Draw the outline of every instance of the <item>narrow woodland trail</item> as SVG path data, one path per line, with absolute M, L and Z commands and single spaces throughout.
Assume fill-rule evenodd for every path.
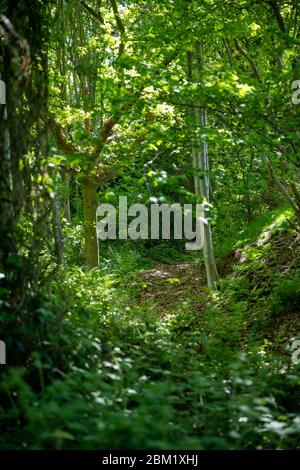
M 147 308 L 154 311 L 159 314 L 172 314 L 179 310 L 183 310 L 187 308 L 191 308 L 195 311 L 201 311 L 203 307 L 204 294 L 203 289 L 206 285 L 205 273 L 199 267 L 192 263 L 188 262 L 179 262 L 172 264 L 162 263 L 157 265 L 153 268 L 140 272 L 141 280 L 137 283 L 138 291 L 138 301 L 142 306 L 147 304 Z

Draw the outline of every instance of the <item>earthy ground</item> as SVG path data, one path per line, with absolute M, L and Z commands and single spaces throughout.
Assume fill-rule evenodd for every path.
M 187 262 L 179 262 L 174 264 L 157 264 L 154 268 L 140 272 L 141 278 L 137 284 L 138 290 L 138 298 L 140 305 L 147 304 L 148 308 L 152 309 L 158 313 L 174 313 L 177 309 L 191 308 L 195 311 L 202 310 L 204 297 L 203 288 L 206 284 L 205 275 L 201 269 L 194 264 Z

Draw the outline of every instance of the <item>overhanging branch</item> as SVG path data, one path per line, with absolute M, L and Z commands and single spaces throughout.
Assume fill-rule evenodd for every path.
M 254 60 L 246 50 L 245 50 L 237 39 L 235 39 L 235 43 L 238 50 L 246 59 L 251 66 L 254 73 L 254 74 L 259 81 L 262 82 L 262 79 L 259 71 Z

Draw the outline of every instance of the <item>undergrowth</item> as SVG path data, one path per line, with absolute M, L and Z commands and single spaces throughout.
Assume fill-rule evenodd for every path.
M 212 295 L 204 288 L 194 294 L 196 301 L 185 308 L 175 309 L 158 315 L 144 302 L 138 303 L 143 273 L 157 262 L 131 250 L 110 249 L 100 269 L 88 271 L 74 266 L 61 275 L 62 282 L 53 286 L 56 296 L 61 295 L 67 307 L 57 339 L 48 332 L 42 340 L 51 352 L 48 357 L 38 349 L 28 357 L 29 367 L 10 367 L 3 375 L 0 388 L 0 419 L 1 423 L 0 448 L 51 449 L 299 449 L 300 416 L 299 401 L 300 368 L 291 361 L 290 341 L 291 325 L 299 312 L 299 270 L 293 261 L 298 254 L 297 234 L 288 229 L 284 217 L 269 229 L 274 221 L 273 214 L 268 224 L 248 236 L 244 247 L 238 239 L 235 248 L 237 255 L 233 269 L 221 284 L 218 293 Z M 291 244 L 282 249 L 280 231 L 287 232 Z M 50 304 L 43 314 L 55 319 L 55 307 Z M 292 245 L 294 258 L 286 257 Z M 174 292 L 179 288 L 174 280 Z M 195 307 L 201 302 L 201 311 Z

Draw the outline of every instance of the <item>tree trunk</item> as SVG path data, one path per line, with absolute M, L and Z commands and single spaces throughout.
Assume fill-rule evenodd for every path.
M 63 239 L 61 223 L 61 214 L 59 201 L 58 196 L 56 192 L 51 200 L 52 208 L 52 227 L 54 242 L 54 246 L 56 259 L 59 264 L 62 261 L 63 255 Z
M 195 185 L 195 195 L 205 203 L 209 204 L 210 200 L 210 186 L 208 173 L 209 169 L 208 150 L 206 142 L 197 142 L 192 144 L 193 164 L 195 172 L 194 181 Z M 205 209 L 203 212 L 203 218 L 207 220 L 204 224 L 204 238 L 203 251 L 206 271 L 208 286 L 211 289 L 216 290 L 216 282 L 219 278 L 216 267 L 213 244 L 212 238 L 211 227 L 207 219 Z M 194 110 L 194 121 L 197 127 L 201 127 L 205 126 L 206 117 L 204 108 L 196 107 Z M 200 177 L 196 172 L 202 172 Z
M 68 172 L 63 172 L 62 174 L 64 186 L 63 203 L 63 210 L 64 216 L 68 223 L 71 223 L 71 217 L 70 198 L 70 189 L 71 185 L 70 180 L 71 180 L 71 176 Z
M 209 204 L 210 196 L 209 170 L 208 147 L 206 142 L 196 137 L 192 143 L 192 151 L 193 161 L 195 194 L 203 203 Z M 204 224 L 203 231 L 204 235 L 203 246 L 204 259 L 206 271 L 208 287 L 213 290 L 216 290 L 216 283 L 219 278 L 217 271 L 212 238 L 211 227 L 207 219 L 205 209 L 203 212 L 203 218 L 206 219 Z M 188 54 L 188 75 L 191 80 L 193 77 L 193 69 L 195 66 L 195 74 L 196 78 L 200 79 L 202 67 L 202 43 L 197 43 L 194 50 L 195 60 L 195 65 L 194 67 L 192 54 Z M 206 125 L 206 110 L 197 103 L 191 107 L 191 115 L 193 127 L 197 129 L 197 136 L 200 130 Z
M 96 234 L 96 191 L 97 187 L 95 177 L 91 176 L 86 176 L 81 181 L 83 202 L 84 224 L 85 250 L 85 262 L 86 266 L 90 267 L 94 267 L 98 266 L 98 246 Z

